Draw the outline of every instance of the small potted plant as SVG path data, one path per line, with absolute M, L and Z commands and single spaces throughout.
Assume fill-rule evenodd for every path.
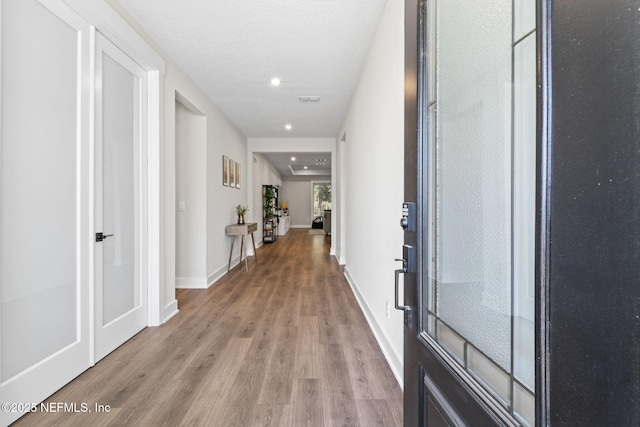
M 249 208 L 247 206 L 239 204 L 236 208 L 236 212 L 238 216 L 238 224 L 245 224 L 245 215 Z

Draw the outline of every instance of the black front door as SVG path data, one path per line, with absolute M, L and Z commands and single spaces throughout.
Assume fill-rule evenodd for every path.
M 405 329 L 405 426 L 577 425 L 620 426 L 640 425 L 640 101 L 640 7 L 636 1 L 406 0 L 405 204 L 404 291 Z
M 415 97 L 408 88 L 406 146 L 407 155 L 406 198 L 416 203 L 416 214 L 405 231 L 405 252 L 410 260 L 405 278 L 411 324 L 406 328 L 405 379 L 408 425 L 421 420 L 423 425 L 514 425 L 535 423 L 535 273 L 536 103 L 536 31 L 535 8 L 525 8 L 521 2 L 428 0 L 407 5 L 407 76 L 415 75 Z

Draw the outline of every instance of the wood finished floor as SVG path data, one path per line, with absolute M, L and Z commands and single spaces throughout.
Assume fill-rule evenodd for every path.
M 258 264 L 250 257 L 248 274 L 241 263 L 209 290 L 179 290 L 177 294 L 180 312 L 163 326 L 145 329 L 111 354 L 49 398 L 47 402 L 86 403 L 92 410 L 95 404 L 110 405 L 110 413 L 32 413 L 17 421 L 14 426 L 287 426 L 402 426 L 402 392 L 380 350 L 336 261 L 329 256 L 329 237 L 308 235 L 308 230 L 293 229 L 274 244 L 267 244 L 258 249 Z

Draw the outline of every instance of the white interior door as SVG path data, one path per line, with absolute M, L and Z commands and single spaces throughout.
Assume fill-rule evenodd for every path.
M 89 300 L 91 232 L 88 221 L 90 209 L 89 92 L 83 89 L 90 73 L 90 26 L 61 2 L 44 0 L 4 0 L 0 3 L 1 19 L 1 100 L 0 181 L 0 402 L 7 402 L 0 412 L 0 425 L 7 425 L 28 411 L 27 402 L 40 402 L 90 366 L 89 318 Z
M 95 360 L 99 360 L 130 338 L 147 325 L 147 298 L 146 275 L 142 261 L 144 257 L 146 229 L 144 199 L 146 156 L 142 142 L 145 138 L 146 73 L 137 63 L 99 33 L 96 36 L 96 79 L 95 202 Z M 104 237 L 100 238 L 98 233 L 102 233 Z

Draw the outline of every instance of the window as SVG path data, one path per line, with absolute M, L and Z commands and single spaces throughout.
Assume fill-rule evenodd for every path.
M 322 183 L 312 183 L 313 189 L 313 217 L 324 216 L 324 210 L 331 210 L 331 184 L 326 182 Z

